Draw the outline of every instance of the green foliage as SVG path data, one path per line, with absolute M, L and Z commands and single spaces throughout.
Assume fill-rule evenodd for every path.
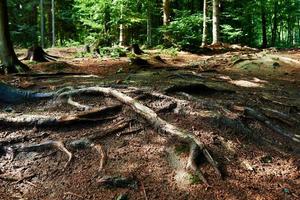
M 183 12 L 177 12 L 179 17 L 177 17 L 167 26 L 161 28 L 161 30 L 166 36 L 165 40 L 166 40 L 174 46 L 181 48 L 183 48 L 196 45 L 200 45 L 201 44 L 202 32 L 201 34 L 202 28 L 202 14 L 198 13 L 199 14 L 191 14 L 191 13 L 187 11 Z
M 183 144 L 175 146 L 175 152 L 177 155 L 181 155 L 180 154 L 189 152 L 189 148 L 190 148 L 188 144 Z
M 104 47 L 99 49 L 99 50 L 100 57 L 109 57 L 113 58 L 126 57 L 126 50 L 123 48 L 116 46 L 112 47 Z
M 124 25 L 124 33 L 126 37 L 126 41 L 128 45 L 133 43 L 146 44 L 147 40 L 147 24 L 150 22 L 152 45 L 167 44 L 180 49 L 193 48 L 198 48 L 202 41 L 202 2 L 186 0 L 182 1 L 171 1 L 171 23 L 167 26 L 162 26 L 162 1 L 140 0 L 62 0 L 60 1 L 55 1 L 56 19 L 56 36 L 58 45 L 62 46 L 66 46 L 82 44 L 99 44 L 100 47 L 108 46 L 112 46 L 119 43 L 120 25 Z M 221 36 L 222 42 L 229 43 L 238 43 L 256 47 L 260 47 L 262 43 L 262 10 L 265 10 L 267 37 L 268 46 L 285 47 L 300 47 L 300 0 L 256 0 L 240 1 L 228 0 L 226 1 L 221 1 L 221 16 L 220 20 L 221 28 Z M 21 0 L 9 0 L 8 4 L 11 35 L 14 44 L 18 46 L 25 47 L 31 46 L 35 43 L 39 43 L 41 39 L 41 31 L 40 18 L 41 10 L 39 1 Z M 44 7 L 45 27 L 45 36 L 46 46 L 49 46 L 52 38 L 51 33 L 51 1 L 45 1 Z M 208 24 L 208 44 L 211 40 L 212 25 L 211 20 L 211 3 L 209 3 Z
M 228 43 L 234 43 L 234 41 L 235 41 L 240 37 L 241 37 L 243 33 L 240 28 L 233 28 L 231 25 L 227 24 L 223 24 L 225 25 L 221 25 L 221 29 L 222 28 L 221 32 L 225 38 L 230 42 Z

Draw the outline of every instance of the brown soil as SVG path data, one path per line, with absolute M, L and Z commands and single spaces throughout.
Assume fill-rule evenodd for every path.
M 133 127 L 142 128 L 138 133 L 113 135 L 98 142 L 107 149 L 108 161 L 103 170 L 98 172 L 100 156 L 93 148 L 74 152 L 74 158 L 68 167 L 64 168 L 67 159 L 65 154 L 59 151 L 21 153 L 11 162 L 11 154 L 2 155 L 0 150 L 0 199 L 105 199 L 115 199 L 121 194 L 128 194 L 129 199 L 249 199 L 300 199 L 300 158 L 299 143 L 295 144 L 287 141 L 256 121 L 249 119 L 248 125 L 259 130 L 258 134 L 276 141 L 276 145 L 267 145 L 226 128 L 219 127 L 204 116 L 184 116 L 171 113 L 160 113 L 161 117 L 171 123 L 184 129 L 192 131 L 205 143 L 216 159 L 223 167 L 226 174 L 223 180 L 219 178 L 208 164 L 204 162 L 201 166 L 205 176 L 208 180 L 209 187 L 194 179 L 190 185 L 186 186 L 175 180 L 178 171 L 170 159 L 170 150 L 176 148 L 176 142 L 170 142 L 167 136 L 163 134 L 159 134 L 140 119 L 129 108 L 125 107 L 116 119 L 104 122 L 85 124 L 77 124 L 73 126 L 44 128 L 24 127 L 11 127 L 0 125 L 0 140 L 28 135 L 29 139 L 24 141 L 25 145 L 49 140 L 70 141 L 96 132 L 100 132 L 122 119 L 133 119 Z M 160 54 L 165 64 L 152 59 L 152 55 L 158 55 L 157 51 L 149 51 L 147 57 L 154 68 L 165 69 L 182 69 L 195 72 L 206 77 L 208 82 L 213 81 L 233 85 L 237 88 L 238 93 L 233 95 L 218 94 L 214 96 L 204 98 L 214 101 L 231 101 L 238 105 L 252 105 L 260 106 L 271 105 L 270 101 L 264 104 L 258 96 L 262 94 L 267 94 L 275 100 L 281 100 L 299 106 L 300 102 L 300 66 L 294 65 L 285 66 L 288 73 L 262 73 L 252 72 L 233 66 L 233 59 L 247 55 L 256 55 L 252 52 L 231 52 L 213 55 L 198 55 L 182 52 L 175 56 Z M 46 90 L 53 90 L 66 85 L 90 85 L 108 77 L 113 77 L 115 83 L 124 81 L 124 77 L 118 77 L 118 73 L 122 68 L 122 73 L 137 73 L 140 69 L 136 66 L 130 65 L 128 58 L 113 59 L 85 58 L 75 58 L 78 49 L 73 48 L 47 50 L 49 54 L 63 57 L 57 62 L 38 64 L 29 64 L 34 71 L 47 72 L 72 72 L 98 75 L 98 78 L 91 80 L 76 77 L 70 78 L 62 77 L 39 79 L 31 77 L 3 76 L 0 79 L 23 88 Z M 9 106 L 16 112 L 25 113 L 40 113 L 48 115 L 59 115 L 78 112 L 70 106 L 60 105 L 45 101 L 30 103 Z M 101 186 L 97 181 L 104 176 L 114 176 L 131 177 L 138 181 L 138 189 L 123 188 L 112 189 Z M 116 102 L 110 98 L 92 96 L 88 97 L 78 97 L 78 101 L 95 107 Z M 300 50 L 273 53 L 269 54 L 283 56 L 300 61 Z M 289 131 L 299 134 L 299 127 L 291 127 Z M 176 152 L 179 157 L 185 159 L 187 152 Z M 9 105 L 0 105 L 1 113 Z M 295 118 L 300 115 L 299 110 L 294 114 Z M 200 108 L 194 107 L 195 111 L 204 111 Z M 155 105 L 147 104 L 151 107 L 155 110 Z

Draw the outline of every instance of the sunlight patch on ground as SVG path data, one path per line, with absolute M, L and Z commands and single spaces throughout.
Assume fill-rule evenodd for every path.
M 233 80 L 228 82 L 234 85 L 242 87 L 251 88 L 263 87 L 263 85 L 259 83 L 252 82 L 244 80 Z
M 268 83 L 268 81 L 262 80 L 258 78 L 254 77 L 253 80 L 253 82 L 258 83 Z

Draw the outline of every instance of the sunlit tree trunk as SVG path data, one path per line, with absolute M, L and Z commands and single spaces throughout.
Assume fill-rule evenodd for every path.
M 124 46 L 126 45 L 126 41 L 125 28 L 123 21 L 122 22 L 123 16 L 123 11 L 124 7 L 122 2 L 121 9 L 121 21 L 122 21 L 119 28 L 120 29 L 119 40 L 119 44 L 120 46 Z
M 214 44 L 212 45 L 220 43 L 220 22 L 219 24 L 220 20 L 220 0 L 213 0 L 213 40 L 212 44 Z
M 204 47 L 207 43 L 207 0 L 204 0 L 203 3 L 203 26 L 202 41 L 202 45 L 200 46 Z
M 29 69 L 28 67 L 19 61 L 14 51 L 12 43 L 10 39 L 10 36 L 8 24 L 7 1 L 8 0 L 1 0 L 0 3 L 0 58 L 2 62 L 1 67 L 1 72 L 4 73 L 15 73 L 28 71 Z
M 164 25 L 168 25 L 170 22 L 170 0 L 163 0 L 163 23 Z

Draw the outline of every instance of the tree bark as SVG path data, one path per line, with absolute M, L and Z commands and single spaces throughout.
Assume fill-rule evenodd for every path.
M 56 38 L 55 37 L 55 4 L 54 0 L 52 0 L 51 3 L 52 18 L 52 47 L 55 47 Z
M 202 45 L 201 45 L 202 47 L 206 46 L 207 42 L 207 0 L 204 0 L 203 3 L 203 26 L 202 41 Z
M 214 45 L 220 43 L 220 22 L 219 24 L 220 20 L 220 0 L 213 0 L 213 40 L 212 44 Z
M 14 51 L 10 36 L 8 24 L 8 15 L 7 4 L 7 0 L 1 0 L 0 3 L 0 58 L 2 62 L 1 68 L 1 72 L 6 73 L 16 73 L 28 71 L 29 69 L 27 66 L 19 61 Z
M 45 25 L 44 10 L 44 0 L 40 0 L 40 15 L 41 19 L 40 17 L 41 25 L 41 47 L 44 48 L 45 46 L 45 41 L 44 43 L 45 37 Z
M 170 0 L 163 0 L 163 23 L 164 25 L 168 25 L 170 22 Z
M 273 24 L 272 31 L 271 46 L 275 46 L 277 37 L 278 20 L 278 0 L 275 0 L 274 3 L 274 11 Z
M 126 45 L 126 41 L 125 28 L 123 21 L 121 21 L 120 27 L 119 28 L 120 32 L 119 37 L 119 44 L 120 46 L 124 46 Z M 121 14 L 120 12 L 121 16 L 121 20 L 124 20 L 123 19 L 123 9 L 124 5 L 121 5 Z
M 267 46 L 267 28 L 266 13 L 264 2 L 264 1 L 261 0 L 261 17 L 262 25 L 261 23 L 262 27 L 262 48 L 266 48 Z
M 151 1 L 148 0 L 147 11 L 147 42 L 148 46 L 152 46 L 152 15 L 151 11 L 152 9 L 152 5 Z

